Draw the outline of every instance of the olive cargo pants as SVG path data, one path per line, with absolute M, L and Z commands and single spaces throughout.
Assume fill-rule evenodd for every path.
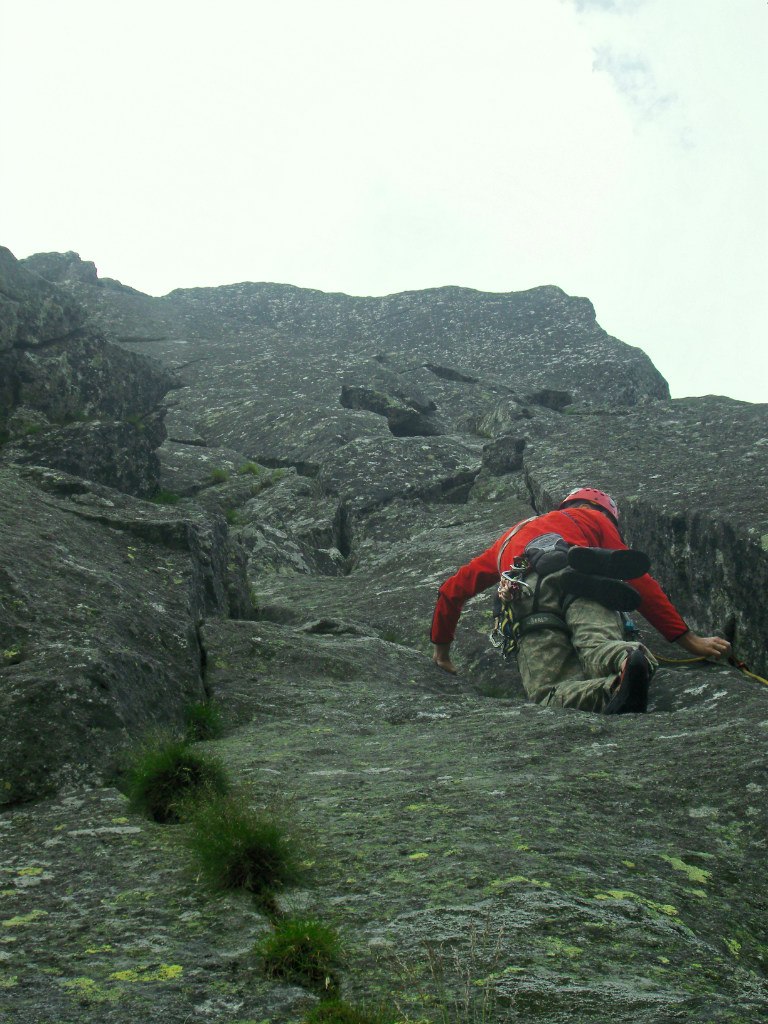
M 521 637 L 517 654 L 518 666 L 527 695 L 531 701 L 552 707 L 567 707 L 596 712 L 601 712 L 611 697 L 610 689 L 629 653 L 638 647 L 643 650 L 653 671 L 658 665 L 656 659 L 641 643 L 624 640 L 621 616 L 596 602 L 582 598 L 575 599 L 562 611 L 562 592 L 558 583 L 563 572 L 557 572 L 541 579 L 536 610 L 563 614 L 571 634 L 555 629 L 542 629 Z M 534 597 L 526 594 L 515 607 L 516 617 L 520 618 L 534 611 Z M 532 573 L 525 581 L 531 588 L 536 589 L 538 577 Z

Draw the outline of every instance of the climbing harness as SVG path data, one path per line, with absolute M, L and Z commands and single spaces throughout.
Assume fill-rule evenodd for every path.
M 509 570 L 502 570 L 502 560 L 507 547 L 517 533 L 525 526 L 539 517 L 532 516 L 515 524 L 503 540 L 497 558 L 497 568 L 500 578 L 497 594 L 494 604 L 493 627 L 488 639 L 494 648 L 501 650 L 503 657 L 508 657 L 516 648 L 519 635 L 519 622 L 514 619 L 514 605 L 527 593 L 534 593 L 524 578 L 530 571 L 530 562 L 522 556 L 515 558 Z
M 510 569 L 502 572 L 494 608 L 494 626 L 488 638 L 493 647 L 500 650 L 505 659 L 516 651 L 522 638 L 531 633 L 546 629 L 556 629 L 570 634 L 570 629 L 562 616 L 556 613 L 547 611 L 537 611 L 538 595 L 542 577 L 537 577 L 536 586 L 532 587 L 524 578 L 531 570 L 530 560 L 524 556 L 518 556 L 514 561 Z M 524 596 L 531 596 L 533 600 L 533 612 L 519 616 L 519 603 Z
M 538 578 L 535 590 L 522 578 L 530 569 L 530 565 L 524 557 L 515 560 L 511 569 L 503 573 L 495 601 L 493 627 L 489 637 L 490 644 L 500 651 L 505 659 L 516 652 L 523 637 L 539 630 L 554 629 L 570 635 L 571 631 L 563 615 L 553 612 L 537 611 L 538 589 L 542 578 Z M 620 615 L 622 621 L 624 638 L 633 641 L 640 637 L 640 631 L 634 620 L 623 611 Z M 519 610 L 516 606 L 525 592 L 533 596 L 535 610 L 524 616 L 515 615 Z M 565 610 L 570 602 L 566 599 Z
M 553 612 L 534 612 L 516 620 L 510 605 L 502 608 L 502 614 L 499 621 L 499 625 L 490 636 L 491 643 L 495 647 L 501 649 L 502 656 L 506 659 L 517 650 L 521 639 L 528 634 L 542 630 L 559 630 L 570 635 L 570 628 L 562 617 Z
M 624 636 L 624 639 L 635 641 L 640 639 L 640 630 L 636 622 L 625 612 L 620 612 Z

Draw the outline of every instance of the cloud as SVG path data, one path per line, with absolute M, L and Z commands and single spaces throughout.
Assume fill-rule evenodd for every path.
M 676 95 L 662 91 L 648 62 L 636 54 L 619 51 L 608 45 L 594 49 L 593 70 L 610 76 L 619 92 L 626 96 L 635 107 L 647 117 L 655 117 L 669 109 L 676 102 Z

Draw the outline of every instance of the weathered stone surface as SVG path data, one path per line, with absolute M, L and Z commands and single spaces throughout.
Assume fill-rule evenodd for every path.
M 175 495 L 187 497 L 195 494 L 236 473 L 247 462 L 239 452 L 224 448 L 212 448 L 207 446 L 176 442 L 169 440 L 163 447 L 160 454 L 161 460 L 160 482 L 161 488 Z
M 116 420 L 132 419 L 137 422 L 156 409 L 174 382 L 172 376 L 151 361 L 109 344 L 99 335 L 86 330 L 76 333 L 62 342 L 51 342 L 42 348 L 19 348 L 15 365 L 17 379 L 16 404 L 23 404 L 43 411 L 52 422 L 64 423 L 80 419 L 100 417 Z
M 74 423 L 65 426 L 37 425 L 3 449 L 2 461 L 23 465 L 41 465 L 115 488 L 133 495 L 148 497 L 156 492 L 160 478 L 160 463 L 156 450 L 165 435 L 162 414 L 151 414 L 139 422 L 118 421 Z
M 159 339 L 227 341 L 237 339 L 256 356 L 269 355 L 277 338 L 278 349 L 296 382 L 303 381 L 319 347 L 328 356 L 348 366 L 359 359 L 405 360 L 422 365 L 434 382 L 465 387 L 483 379 L 504 384 L 517 395 L 550 395 L 561 392 L 572 402 L 627 405 L 669 395 L 668 386 L 645 354 L 610 337 L 596 323 L 594 310 L 589 300 L 571 297 L 550 285 L 517 293 L 487 293 L 451 287 L 365 298 L 301 289 L 286 285 L 245 283 L 218 288 L 180 289 L 156 300 L 108 280 L 86 283 L 91 270 L 75 271 L 71 254 L 65 254 L 52 269 L 53 279 L 65 281 L 99 324 L 123 339 L 134 338 L 151 349 L 169 344 Z M 43 272 L 39 256 L 24 262 Z M 43 254 L 47 265 L 53 265 L 53 254 Z
M 205 697 L 198 629 L 205 616 L 250 613 L 242 566 L 232 549 L 223 520 L 210 519 L 198 509 L 183 513 L 146 503 L 53 471 L 39 471 L 31 479 L 8 467 L 0 470 L 0 598 L 3 604 L 0 619 L 0 751 L 0 804 L 28 799 L 109 769 L 119 751 L 153 725 L 181 724 L 186 706 Z
M 315 874 L 308 888 L 283 894 L 279 905 L 309 911 L 340 925 L 349 946 L 343 988 L 350 999 L 397 1000 L 403 1020 L 438 1022 L 712 1022 L 750 1024 L 768 1015 L 764 879 L 768 687 L 727 665 L 664 663 L 654 679 L 649 715 L 614 718 L 528 706 L 515 669 L 489 648 L 490 594 L 467 604 L 454 647 L 459 676 L 446 676 L 430 662 L 429 623 L 438 584 L 513 523 L 556 503 L 573 485 L 592 483 L 617 495 L 628 537 L 652 555 L 655 573 L 692 624 L 704 633 L 725 628 L 753 669 L 766 673 L 766 518 L 756 482 L 766 475 L 768 409 L 716 398 L 669 401 L 665 384 L 645 357 L 601 332 L 590 305 L 549 287 L 502 297 L 453 288 L 362 300 L 269 284 L 193 290 L 153 299 L 97 277 L 73 255 L 30 261 L 71 292 L 124 348 L 156 356 L 180 381 L 160 457 L 169 506 L 159 507 L 62 475 L 32 469 L 2 490 L 10 516 L 24 503 L 32 509 L 13 551 L 34 550 L 27 576 L 7 542 L 0 554 L 0 628 L 9 656 L 0 677 L 21 681 L 34 663 L 41 682 L 76 693 L 71 709 L 45 728 L 104 750 L 134 722 L 176 721 L 184 689 L 212 694 L 224 712 L 228 734 L 213 747 L 256 800 L 286 798 L 316 839 Z M 24 941 L 0 945 L 0 979 L 19 1021 L 185 1022 L 298 1024 L 312 997 L 262 981 L 249 946 L 266 924 L 243 899 L 207 903 L 185 875 L 176 836 L 125 813 L 113 791 L 96 789 L 78 807 L 61 800 L 0 818 L 9 856 L 9 935 Z M 127 688 L 124 705 L 85 702 L 87 665 L 61 676 L 30 641 L 40 632 L 42 652 L 97 649 L 112 693 Z M 98 630 L 73 620 L 71 609 L 85 603 L 79 571 L 97 597 Z M 17 413 L 12 432 L 26 444 L 49 430 L 26 411 Z M 48 723 L 43 701 L 11 704 L 7 719 Z M 682 656 L 641 620 L 642 639 L 664 659 Z M 99 836 L 99 877 L 71 868 L 73 856 L 89 856 Z M 103 906 L 141 910 L 102 934 Z M 123 670 L 138 657 L 153 659 L 149 688 Z M 166 608 L 148 644 L 146 601 Z M 179 635 L 194 622 L 194 640 L 168 654 L 173 625 Z M 36 861 L 29 851 L 56 827 L 67 826 Z M 67 900 L 80 907 L 76 931 L 61 927 Z M 41 592 L 42 563 L 61 602 Z M 157 575 L 166 557 L 179 584 Z M 125 883 L 127 865 L 148 884 Z M 188 915 L 205 930 L 180 930 Z M 260 618 L 246 622 L 252 598 Z
M 64 283 L 72 285 L 82 284 L 100 287 L 103 283 L 99 280 L 95 264 L 91 261 L 83 261 L 77 253 L 71 251 L 66 253 L 38 253 L 26 258 L 22 262 L 25 267 L 46 280 L 55 283 Z
M 368 511 L 403 495 L 439 500 L 452 501 L 464 500 L 481 468 L 480 447 L 457 437 L 441 438 L 404 437 L 393 440 L 389 438 L 358 438 L 330 453 L 323 463 L 319 475 L 320 481 L 329 491 L 345 496 L 356 510 Z
M 21 1024 L 108 1024 L 157 1021 L 180 1024 L 193 1021 L 296 1020 L 317 1000 L 302 989 L 267 982 L 257 971 L 251 947 L 270 927 L 263 915 L 244 899 L 205 892 L 198 884 L 177 830 L 132 817 L 121 794 L 109 788 L 82 792 L 15 811 L 0 819 L 0 847 L 4 850 L 0 926 L 0 1020 Z
M 26 271 L 6 248 L 0 246 L 0 353 L 15 347 L 40 347 L 65 338 L 84 326 L 87 314 L 69 292 L 62 292 L 51 285 L 49 281 Z
M 66 289 L 57 288 L 16 261 L 7 249 L 0 250 L 0 408 L 0 438 L 13 437 L 15 444 L 4 449 L 0 461 L 42 464 L 146 497 L 158 488 L 160 463 L 154 453 L 165 436 L 162 401 L 175 379 L 155 363 L 110 344 L 87 324 L 85 311 Z M 96 281 L 94 273 L 53 276 L 57 280 Z M 54 257 L 42 261 L 41 270 L 49 269 Z M 85 266 L 74 260 L 76 271 Z
M 209 650 L 222 652 L 212 663 L 210 685 L 239 727 L 217 747 L 241 775 L 278 780 L 289 786 L 320 839 L 325 870 L 312 895 L 343 916 L 353 949 L 347 986 L 360 995 L 393 988 L 416 1016 L 420 994 L 439 988 L 430 971 L 429 949 L 445 963 L 448 986 L 463 986 L 454 961 L 471 965 L 470 984 L 484 978 L 497 999 L 491 1021 L 612 1019 L 626 1021 L 759 1019 L 765 1008 L 762 877 L 766 773 L 761 753 L 766 730 L 764 693 L 727 667 L 665 669 L 655 686 L 653 712 L 644 718 L 607 719 L 575 712 L 550 712 L 512 700 L 472 695 L 403 645 L 364 635 L 343 619 L 294 625 L 220 622 L 205 631 Z
M 374 360 L 357 367 L 345 375 L 340 398 L 342 406 L 351 409 L 366 409 L 385 417 L 391 433 L 396 436 L 434 436 L 446 432 L 435 414 L 437 407 L 434 401 L 404 379 L 403 375 L 392 372 Z

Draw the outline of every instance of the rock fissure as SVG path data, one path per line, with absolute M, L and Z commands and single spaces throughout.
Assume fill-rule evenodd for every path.
M 478 382 L 479 378 L 466 375 L 454 369 L 434 364 L 424 364 L 426 368 L 436 376 L 443 379 L 460 383 L 474 384 Z
M 65 345 L 70 342 L 86 338 L 88 334 L 83 330 L 79 328 L 58 336 L 54 336 L 38 341 L 31 341 L 29 342 L 21 340 L 16 343 L 14 347 L 16 350 L 24 352 L 43 352 L 47 350 L 58 346 Z

